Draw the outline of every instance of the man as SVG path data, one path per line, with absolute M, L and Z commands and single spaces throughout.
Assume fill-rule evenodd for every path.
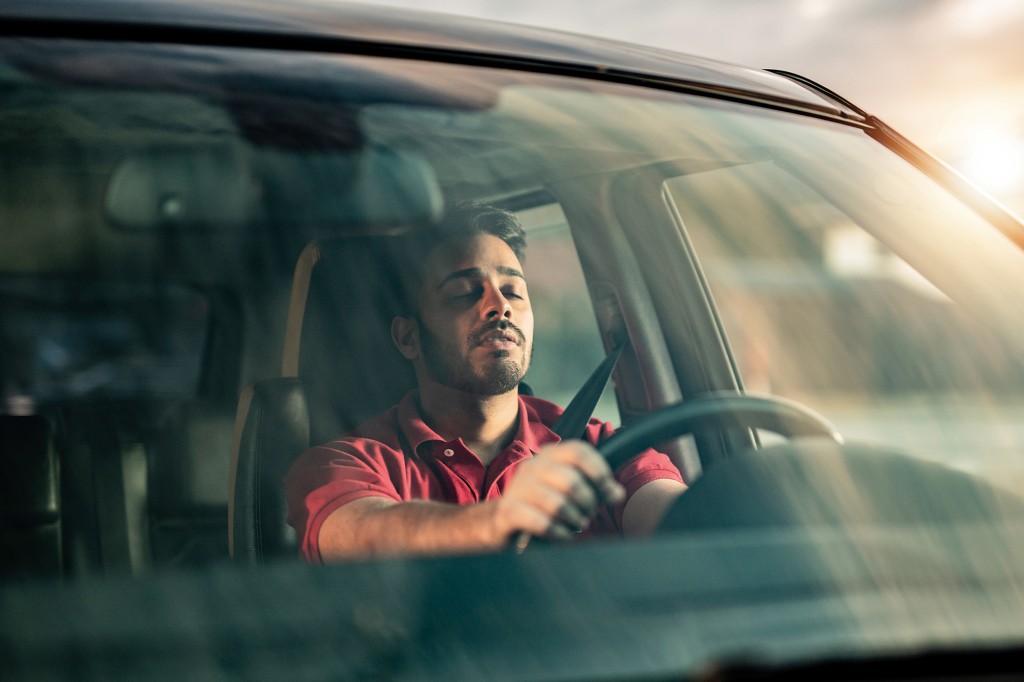
M 418 386 L 399 405 L 331 442 L 307 451 L 296 461 L 286 479 L 290 522 L 300 534 L 302 555 L 312 562 L 381 555 L 496 551 L 527 535 L 563 541 L 581 533 L 642 535 L 652 531 L 669 505 L 685 488 L 677 470 L 665 455 L 648 450 L 613 474 L 592 445 L 611 434 L 611 426 L 592 419 L 584 441 L 560 441 L 550 429 L 562 409 L 538 398 L 520 396 L 517 389 L 531 362 L 534 320 L 521 263 L 526 236 L 513 215 L 492 207 L 466 204 L 451 212 L 440 228 L 418 237 L 403 268 L 408 309 L 392 321 L 391 337 L 402 355 L 413 363 Z

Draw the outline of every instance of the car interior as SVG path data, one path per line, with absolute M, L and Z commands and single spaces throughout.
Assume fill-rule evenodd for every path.
M 7 40 L 0 43 L 0 165 L 7 181 L 0 185 L 0 378 L 3 382 L 0 571 L 4 580 L 71 579 L 88 575 L 136 575 L 167 568 L 294 555 L 277 482 L 293 456 L 393 404 L 411 385 L 410 373 L 386 334 L 395 277 L 387 261 L 390 242 L 442 218 L 445 208 L 471 199 L 516 211 L 527 230 L 527 272 L 538 326 L 536 361 L 526 379 L 535 394 L 565 405 L 610 350 L 625 348 L 596 415 L 627 427 L 654 410 L 703 393 L 755 390 L 830 398 L 842 416 L 847 393 L 871 405 L 875 390 L 986 385 L 1019 386 L 1024 372 L 1012 349 L 951 308 L 949 297 L 919 276 L 872 232 L 882 222 L 899 235 L 896 246 L 920 243 L 920 223 L 937 233 L 979 221 L 938 196 L 907 219 L 883 215 L 863 198 L 881 187 L 897 205 L 907 184 L 896 165 L 864 184 L 864 168 L 819 168 L 806 140 L 840 154 L 869 143 L 858 126 L 695 96 L 559 76 L 393 58 L 73 41 Z M 661 444 L 689 482 L 762 436 L 743 428 L 703 431 Z M 990 300 L 965 259 L 937 274 L 968 301 Z M 871 310 L 867 327 L 853 318 L 879 290 L 896 293 L 890 308 Z M 917 351 L 917 339 L 944 339 L 942 356 Z M 997 253 L 1005 245 L 982 235 L 970 247 Z M 903 348 L 878 372 L 877 356 Z M 1018 263 L 1004 254 L 995 259 L 1009 273 Z M 868 437 L 875 426 L 849 418 Z M 838 355 L 814 356 L 820 347 L 835 348 Z
M 399 297 L 389 243 L 396 237 L 355 236 L 313 241 L 304 248 L 296 267 L 287 320 L 281 377 L 254 382 L 245 388 L 240 399 L 236 428 L 239 440 L 232 454 L 233 497 L 229 501 L 231 556 L 240 557 L 247 554 L 255 561 L 297 552 L 293 531 L 285 522 L 287 511 L 282 481 L 296 453 L 329 440 L 398 403 L 416 385 L 411 365 L 400 355 L 390 339 L 390 320 Z
M 8 175 L 3 202 L 5 239 L 2 290 L 5 467 L 3 575 L 9 580 L 128 574 L 263 555 L 262 542 L 279 554 L 293 542 L 283 517 L 280 489 L 258 491 L 259 481 L 277 480 L 289 462 L 256 460 L 271 441 L 297 454 L 391 405 L 411 386 L 410 371 L 387 337 L 389 271 L 381 256 L 396 235 L 438 219 L 446 205 L 469 199 L 493 202 L 520 213 L 531 232 L 531 266 L 538 272 L 534 295 L 551 319 L 544 362 L 568 378 L 540 379 L 569 398 L 628 325 L 651 329 L 653 312 L 634 285 L 616 292 L 616 278 L 637 276 L 611 259 L 599 241 L 579 255 L 558 201 L 537 173 L 554 174 L 540 155 L 524 166 L 543 142 L 521 148 L 469 127 L 474 113 L 492 105 L 499 89 L 518 77 L 461 70 L 460 76 L 480 81 L 443 101 L 435 92 L 401 90 L 426 68 L 414 62 L 387 65 L 398 75 L 384 76 L 358 61 L 340 76 L 360 86 L 345 99 L 300 94 L 283 102 L 266 99 L 275 82 L 234 54 L 232 71 L 212 77 L 195 65 L 214 60 L 205 50 L 182 50 L 182 55 L 132 46 L 102 46 L 126 65 L 116 84 L 79 55 L 97 48 L 68 42 L 56 50 L 27 41 L 5 44 L 4 87 L 11 97 L 0 152 Z M 619 402 L 605 400 L 604 410 L 643 413 L 653 397 L 668 400 L 679 395 L 664 352 L 640 344 L 620 362 Z M 278 537 L 256 537 L 252 521 L 262 514 L 278 520 Z M 414 129 L 410 111 L 448 132 L 443 140 Z M 585 275 L 612 267 L 590 285 L 598 316 L 579 305 L 586 300 Z M 638 299 L 626 316 L 618 296 Z

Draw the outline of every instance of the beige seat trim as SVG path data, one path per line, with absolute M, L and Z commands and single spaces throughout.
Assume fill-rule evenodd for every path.
M 311 241 L 303 249 L 297 261 L 293 278 L 285 334 L 282 370 L 282 377 L 298 377 L 301 335 L 309 289 L 313 270 L 322 257 L 319 241 Z

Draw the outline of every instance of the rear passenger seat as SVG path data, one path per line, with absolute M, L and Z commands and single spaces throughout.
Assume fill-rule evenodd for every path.
M 50 425 L 46 419 L 38 415 L 28 416 L 0 415 L 0 579 L 33 579 L 58 577 L 62 575 L 63 563 L 60 482 L 60 465 Z
M 227 292 L 172 281 L 0 275 L 0 347 L 0 389 L 30 398 L 24 412 L 42 416 L 3 416 L 0 432 L 0 578 L 17 575 L 36 577 L 136 574 L 155 566 L 203 563 L 227 558 L 227 492 L 241 343 L 241 305 Z M 15 410 L 5 403 L 0 412 Z
M 175 407 L 161 424 L 161 435 L 148 454 L 149 539 L 152 561 L 155 566 L 178 565 L 194 565 L 227 559 L 227 511 L 230 462 L 234 421 L 234 406 L 203 401 Z

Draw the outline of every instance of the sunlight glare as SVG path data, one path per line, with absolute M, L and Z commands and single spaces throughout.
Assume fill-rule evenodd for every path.
M 832 3 L 828 0 L 802 0 L 799 6 L 799 11 L 802 16 L 806 18 L 813 19 L 821 18 L 829 14 L 832 9 Z
M 1024 182 L 1024 141 L 1020 137 L 1004 131 L 991 130 L 971 141 L 961 165 L 965 175 L 981 187 L 994 194 L 999 194 L 1020 190 Z
M 955 0 L 945 5 L 945 14 L 947 29 L 953 32 L 977 35 L 983 35 L 1014 19 L 1024 11 L 1024 5 L 1017 0 Z

